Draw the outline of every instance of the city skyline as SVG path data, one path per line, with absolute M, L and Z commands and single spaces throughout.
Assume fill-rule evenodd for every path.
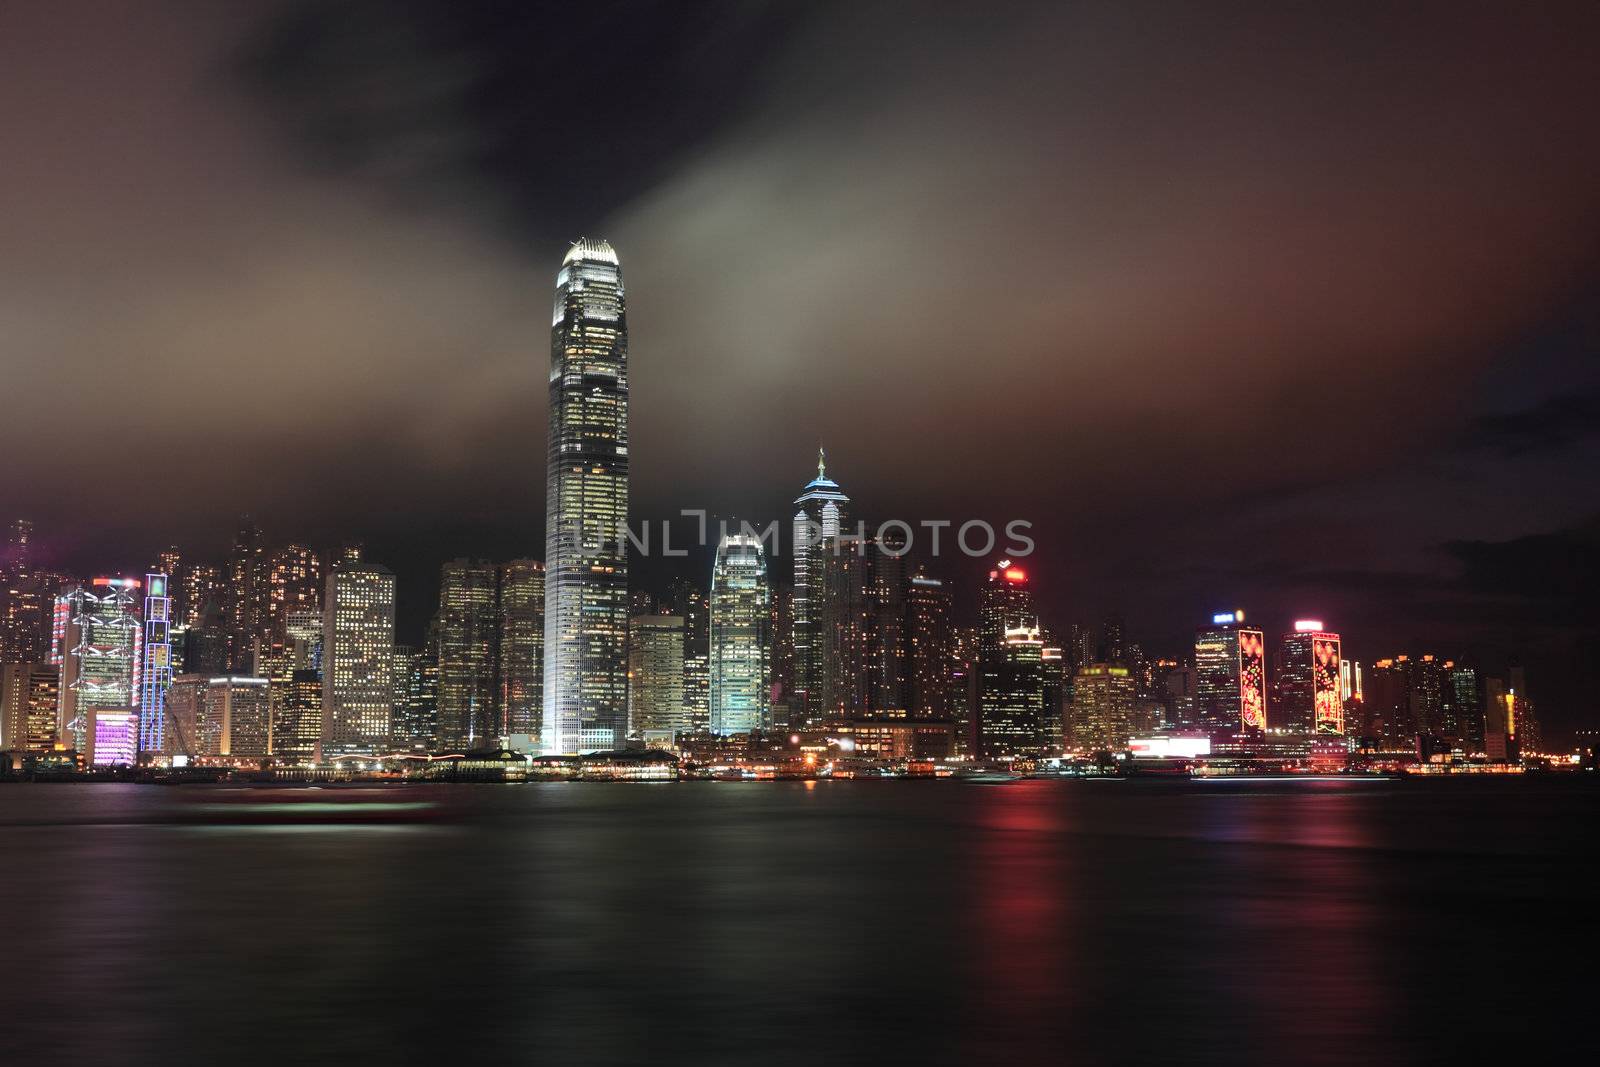
M 0 449 L 25 456 L 52 439 L 53 470 L 7 464 L 5 508 L 51 532 L 41 551 L 62 568 L 144 567 L 177 525 L 209 556 L 247 511 L 286 538 L 323 545 L 357 535 L 400 577 L 404 631 L 419 636 L 442 560 L 541 557 L 542 478 L 511 458 L 542 447 L 545 418 L 522 400 L 544 377 L 528 346 L 540 333 L 552 249 L 591 231 L 625 250 L 648 343 L 635 385 L 657 400 L 635 413 L 634 515 L 659 521 L 683 507 L 782 519 L 796 462 L 824 441 L 853 493 L 888 514 L 1035 520 L 1042 601 L 1091 616 L 1118 609 L 1175 645 L 1196 605 L 1239 601 L 1273 617 L 1324 616 L 1389 648 L 1431 639 L 1451 647 L 1554 652 L 1539 671 L 1571 701 L 1582 680 L 1557 678 L 1563 660 L 1594 646 L 1593 573 L 1579 563 L 1595 546 L 1597 222 L 1600 154 L 1582 103 L 1600 91 L 1579 43 L 1598 31 L 1592 6 L 1547 21 L 1478 11 L 1248 12 L 1224 21 L 1169 10 L 1142 21 L 1119 5 L 1021 6 L 1016 18 L 968 32 L 947 19 L 908 25 L 885 6 L 824 4 L 685 24 L 654 9 L 630 24 L 651 47 L 613 62 L 588 102 L 613 134 L 604 148 L 587 140 L 591 113 L 552 113 L 557 62 L 534 6 L 505 26 L 471 4 L 332 14 L 261 4 L 227 16 L 41 7 L 0 42 L 15 93 L 7 124 L 19 164 L 0 178 L 8 202 L 37 206 L 13 218 L 5 301 L 18 309 L 6 360 L 17 395 L 37 398 L 0 425 Z M 169 474 L 88 529 L 72 522 L 73 486 L 97 477 L 99 449 L 55 434 L 57 404 L 115 367 L 148 368 L 163 394 L 124 417 Z M 984 444 L 1019 432 L 1033 452 L 994 469 Z M 988 338 L 971 307 L 1029 307 Z M 610 33 L 599 10 L 568 15 L 574 35 Z M 491 105 L 438 73 L 458 68 L 469 83 L 503 87 Z M 563 136 L 582 155 L 557 166 L 536 149 Z M 28 105 L 65 83 L 82 90 L 47 114 Z M 151 100 L 134 124 L 93 100 Z M 426 31 L 449 13 L 457 53 Z M 1003 272 L 982 267 L 998 248 L 1013 258 Z M 371 85 L 433 87 L 416 98 Z M 532 121 L 551 136 L 507 135 Z
M 608 68 L 586 101 L 639 166 L 608 169 L 584 114 L 549 112 L 534 11 L 498 23 L 470 5 L 447 13 L 470 75 L 500 85 L 506 113 L 441 85 L 424 107 L 360 87 L 431 81 L 441 61 L 432 5 L 332 16 L 264 3 L 236 17 L 153 21 L 116 8 L 72 23 L 70 5 L 35 13 L 0 45 L 20 87 L 78 66 L 85 99 L 110 90 L 159 102 L 141 116 L 146 142 L 182 148 L 128 158 L 109 112 L 69 100 L 49 122 L 23 107 L 12 118 L 21 166 L 0 178 L 13 201 L 50 207 L 18 218 L 14 249 L 37 267 L 7 281 L 17 307 L 75 310 L 20 319 L 10 380 L 19 396 L 68 396 L 122 364 L 151 367 L 160 393 L 126 413 L 128 431 L 164 456 L 164 473 L 90 525 L 74 521 L 72 485 L 90 484 L 102 454 L 41 422 L 50 404 L 23 405 L 0 429 L 9 456 L 51 439 L 51 465 L 7 464 L 0 490 L 8 514 L 35 520 L 44 566 L 139 576 L 170 543 L 226 568 L 239 514 L 254 514 L 284 547 L 361 541 L 398 576 L 397 630 L 420 646 L 445 560 L 539 558 L 548 496 L 523 462 L 549 430 L 524 399 L 544 378 L 527 345 L 540 331 L 552 250 L 592 231 L 625 248 L 648 339 L 637 385 L 653 398 L 631 419 L 631 517 L 656 524 L 684 509 L 785 520 L 795 458 L 824 442 L 868 518 L 1031 520 L 1039 603 L 1063 619 L 1121 613 L 1155 645 L 1180 648 L 1195 613 L 1241 602 L 1265 619 L 1336 618 L 1359 656 L 1423 646 L 1482 661 L 1526 660 L 1562 717 L 1586 702 L 1580 663 L 1600 642 L 1592 611 L 1600 503 L 1593 495 L 1600 281 L 1592 251 L 1600 158 L 1581 107 L 1596 73 L 1553 21 L 1395 10 L 1339 19 L 1311 10 L 1212 21 L 1169 11 L 1145 24 L 1114 5 L 1030 8 L 975 35 L 946 18 L 908 26 L 885 5 L 823 5 L 694 23 L 654 10 L 627 25 L 652 47 Z M 504 131 L 506 114 L 571 133 L 571 166 L 552 166 Z M 656 590 L 711 567 L 710 543 L 687 562 L 638 558 L 639 585 Z M 126 164 L 123 201 L 40 178 L 62 163 L 83 176 L 112 173 Z M 1027 309 L 994 333 L 954 310 L 986 301 Z M 197 277 L 184 266 L 197 251 L 252 268 Z M 917 64 L 866 63 L 873 40 L 897 40 Z M 970 612 L 982 566 L 943 573 Z M 848 223 L 830 192 L 867 173 Z M 150 67 L 120 63 L 122 40 L 143 41 Z M 993 440 L 1027 442 L 1005 464 L 987 460 Z M 929 214 L 913 226 L 896 206 L 908 190 Z M 582 13 L 573 31 L 610 32 L 605 12 Z M 808 66 L 816 40 L 858 42 Z M 944 146 L 967 138 L 988 149 L 951 162 Z M 273 614 L 250 591 L 224 610 Z M 1032 91 L 1001 76 L 1029 57 Z M 805 174 L 785 203 L 773 173 Z M 419 168 L 413 145 L 432 144 L 439 167 Z M 1064 77 L 1070 69 L 1100 80 L 1092 95 Z M 998 201 L 969 192 L 999 183 L 1017 195 Z M 277 240 L 261 240 L 245 219 L 271 220 Z M 72 54 L 35 46 L 72 32 Z M 972 128 L 971 115 L 992 109 L 1006 120 Z M 1012 274 L 979 268 L 1002 249 Z M 1402 63 L 1395 43 L 1428 41 Z

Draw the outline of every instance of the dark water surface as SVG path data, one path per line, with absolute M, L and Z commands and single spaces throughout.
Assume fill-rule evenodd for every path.
M 1579 781 L 1468 781 L 1314 784 L 1035 781 L 995 787 L 944 782 L 457 786 L 269 791 L 198 787 L 43 785 L 0 787 L 6 1060 L 13 1063 L 483 1061 L 558 1063 L 729 1062 L 1419 1062 L 1509 1050 L 1587 1060 L 1595 991 L 1596 901 L 1589 854 L 1600 789 Z

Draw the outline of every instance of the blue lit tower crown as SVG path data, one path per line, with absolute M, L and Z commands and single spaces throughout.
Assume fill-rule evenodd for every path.
M 548 753 L 573 753 L 617 746 L 624 740 L 627 724 L 626 640 L 628 616 L 626 537 L 629 474 L 627 340 L 625 293 L 618 257 L 607 241 L 583 238 L 568 251 L 557 277 L 552 328 L 547 469 L 545 661 L 542 748 Z

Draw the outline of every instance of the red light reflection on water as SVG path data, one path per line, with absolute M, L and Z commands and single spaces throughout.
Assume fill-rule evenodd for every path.
M 1071 999 L 1064 946 L 1069 900 L 1069 872 L 1061 837 L 1068 827 L 1061 794 L 1042 782 L 1023 782 L 974 790 L 974 816 L 979 824 L 970 868 L 973 975 L 972 1024 L 964 1032 L 978 1046 L 972 1051 L 992 1055 L 1003 1047 L 1014 1054 L 1026 1051 L 1019 1043 L 1041 1051 L 1056 1041 L 1064 1029 Z

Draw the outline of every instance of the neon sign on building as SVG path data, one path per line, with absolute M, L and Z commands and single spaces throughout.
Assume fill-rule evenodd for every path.
M 1264 633 L 1259 630 L 1238 630 L 1241 727 L 1252 730 L 1264 730 L 1266 726 L 1266 680 L 1264 664 Z

